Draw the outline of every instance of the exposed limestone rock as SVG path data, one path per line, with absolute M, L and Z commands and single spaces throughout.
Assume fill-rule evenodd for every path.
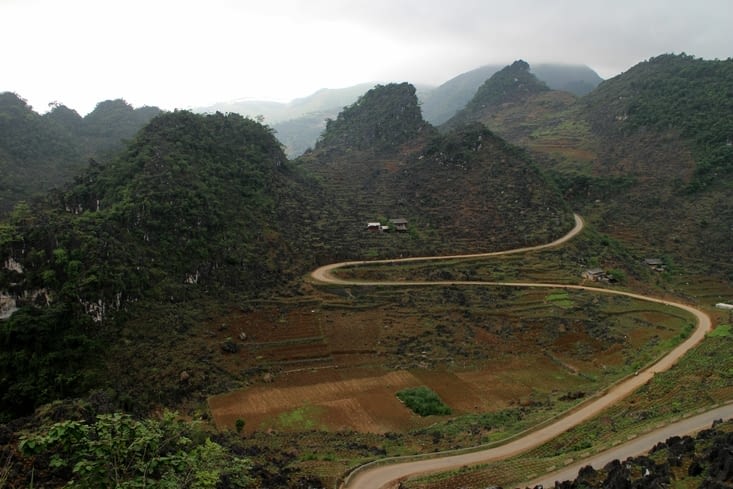
M 13 258 L 11 257 L 10 257 L 5 260 L 4 265 L 4 269 L 14 271 L 21 274 L 23 273 L 23 269 L 21 264 Z
M 17 309 L 17 304 L 15 298 L 11 296 L 4 293 L 0 293 L 0 320 L 9 319 Z

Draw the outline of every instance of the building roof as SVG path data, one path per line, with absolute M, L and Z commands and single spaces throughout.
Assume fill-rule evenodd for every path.
M 408 222 L 408 220 L 404 218 L 399 218 L 395 219 L 390 219 L 391 222 L 396 225 L 406 225 Z
M 598 275 L 603 274 L 606 272 L 604 270 L 599 268 L 594 268 L 596 269 L 590 269 L 586 270 L 586 273 L 593 275 Z

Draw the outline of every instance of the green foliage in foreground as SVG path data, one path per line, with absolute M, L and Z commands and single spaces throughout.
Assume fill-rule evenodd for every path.
M 197 431 L 190 425 L 176 419 L 174 413 L 166 413 L 162 420 L 147 419 L 139 421 L 126 414 L 115 413 L 107 415 L 99 415 L 93 423 L 65 421 L 54 424 L 46 433 L 25 437 L 20 444 L 21 451 L 29 456 L 35 456 L 34 464 L 47 459 L 49 468 L 58 477 L 67 481 L 66 487 L 77 488 L 108 487 L 121 488 L 215 488 L 225 478 L 228 487 L 247 487 L 248 461 L 233 456 L 224 448 Z
M 437 394 L 429 388 L 424 386 L 414 388 L 410 388 L 399 391 L 396 395 L 405 405 L 417 414 L 421 416 L 440 415 L 451 415 L 451 409 L 446 405 L 443 402 Z

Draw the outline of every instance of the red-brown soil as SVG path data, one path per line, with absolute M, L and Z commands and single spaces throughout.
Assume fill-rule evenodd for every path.
M 533 395 L 547 396 L 594 388 L 588 378 L 578 374 L 600 375 L 606 366 L 623 363 L 625 350 L 643 345 L 653 333 L 665 337 L 673 333 L 658 330 L 637 332 L 625 344 L 607 343 L 591 336 L 581 321 L 552 325 L 553 306 L 546 304 L 548 318 L 519 319 L 511 314 L 491 316 L 479 306 L 471 317 L 464 317 L 456 308 L 438 304 L 425 305 L 420 301 L 437 302 L 432 296 L 421 297 L 414 291 L 409 299 L 418 303 L 400 305 L 401 296 L 371 307 L 353 308 L 338 305 L 264 306 L 245 312 L 233 312 L 218 325 L 212 344 L 226 339 L 237 344 L 239 351 L 222 355 L 221 365 L 235 374 L 241 374 L 250 387 L 211 397 L 208 403 L 217 426 L 232 429 L 237 419 L 245 420 L 245 431 L 310 429 L 349 430 L 378 433 L 400 432 L 434 423 L 435 418 L 419 418 L 397 400 L 396 392 L 407 387 L 427 385 L 438 394 L 456 415 L 495 411 L 512 406 L 533 403 Z M 656 313 L 639 313 L 644 320 L 664 320 Z M 548 330 L 557 337 L 548 343 Z M 468 296 L 468 301 L 481 299 Z

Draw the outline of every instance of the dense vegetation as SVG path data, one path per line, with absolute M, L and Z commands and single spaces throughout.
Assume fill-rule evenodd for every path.
M 93 384 L 88 366 L 98 365 L 92 347 L 104 335 L 115 334 L 99 327 L 131 313 L 142 302 L 179 303 L 203 296 L 252 296 L 281 284 L 305 267 L 292 263 L 300 259 L 289 250 L 286 238 L 305 233 L 299 225 L 307 214 L 293 216 L 287 200 L 300 209 L 298 184 L 290 177 L 280 145 L 266 127 L 237 115 L 198 116 L 185 111 L 160 115 L 141 132 L 118 159 L 107 165 L 91 165 L 69 190 L 52 193 L 39 206 L 19 206 L 2 229 L 1 255 L 22 265 L 21 271 L 4 268 L 0 274 L 0 288 L 18 298 L 20 309 L 10 320 L 1 323 L 0 379 L 3 394 L 0 405 L 3 417 L 27 413 L 29 409 L 60 396 L 80 394 Z M 282 218 L 288 227 L 280 230 Z
M 97 414 L 93 420 L 67 420 L 55 423 L 43 431 L 23 438 L 19 445 L 21 452 L 31 460 L 32 470 L 11 482 L 20 483 L 23 479 L 33 487 L 34 473 L 38 469 L 40 480 L 74 488 L 110 487 L 119 488 L 184 488 L 199 489 L 225 487 L 230 488 L 249 487 L 248 469 L 249 465 L 246 459 L 238 457 L 214 441 L 199 427 L 179 420 L 174 413 L 166 413 L 159 419 L 138 420 L 125 413 Z
M 425 124 L 422 118 L 414 86 L 406 83 L 375 87 L 367 92 L 353 104 L 342 111 L 335 120 L 327 120 L 326 128 L 317 144 L 316 149 L 331 148 L 365 150 L 377 152 L 394 149 L 399 145 L 405 143 L 416 136 Z
M 513 123 L 539 160 L 554 176 L 565 197 L 607 233 L 603 246 L 620 251 L 625 243 L 641 244 L 638 253 L 664 256 L 665 266 L 683 270 L 682 259 L 697 259 L 703 272 L 733 274 L 731 179 L 731 60 L 710 62 L 665 54 L 605 83 L 585 98 L 554 94 L 520 60 L 492 76 L 442 135 L 422 119 L 414 87 L 408 84 L 377 86 L 328 123 L 315 149 L 290 164 L 271 129 L 235 114 L 197 115 L 184 111 L 158 115 L 136 134 L 158 109 L 132 110 L 123 100 L 104 102 L 85 118 L 60 104 L 41 117 L 14 94 L 0 94 L 0 205 L 6 208 L 36 192 L 71 180 L 72 185 L 49 192 L 42 201 L 17 204 L 0 225 L 0 291 L 16 300 L 19 310 L 0 324 L 0 422 L 0 444 L 17 444 L 17 428 L 34 432 L 22 445 L 30 457 L 14 467 L 17 474 L 31 467 L 58 484 L 73 480 L 80 486 L 108 485 L 111 432 L 129 436 L 126 476 L 113 484 L 141 485 L 139 468 L 155 464 L 152 485 L 197 486 L 180 468 L 185 463 L 201 476 L 198 486 L 236 487 L 239 482 L 221 465 L 249 452 L 223 434 L 214 442 L 190 426 L 176 424 L 170 418 L 143 420 L 119 413 L 119 409 L 140 414 L 241 385 L 239 380 L 264 371 L 259 366 L 234 374 L 221 368 L 217 358 L 236 353 L 241 343 L 218 334 L 232 329 L 220 318 L 258 306 L 254 299 L 299 303 L 311 286 L 302 284 L 301 275 L 318 264 L 344 259 L 496 250 L 536 244 L 559 236 L 573 224 L 569 208 L 555 185 L 524 151 L 496 136 Z M 78 419 L 36 427 L 36 418 L 18 419 L 55 400 L 85 395 L 106 408 L 80 419 L 55 411 L 53 419 Z M 247 450 L 278 460 L 257 473 L 262 486 L 292 485 L 297 477 L 284 468 L 298 453 L 249 445 Z M 649 279 L 627 251 L 607 262 L 628 273 L 629 283 Z M 408 232 L 366 233 L 365 222 L 406 217 Z M 365 457 L 384 452 L 383 446 L 358 445 L 341 433 L 331 436 Z M 585 250 L 561 266 L 564 271 L 598 262 L 600 254 Z M 430 269 L 430 277 L 469 277 L 480 270 L 473 266 L 452 270 Z M 428 414 L 442 410 L 428 392 L 418 392 L 416 405 L 429 404 Z M 406 337 L 399 348 L 417 348 L 431 336 Z M 447 291 L 442 300 L 451 309 L 466 296 Z M 541 107 L 523 120 L 515 111 Z M 513 274 L 498 266 L 486 274 Z M 182 437 L 181 445 L 166 444 L 171 436 Z M 566 297 L 546 299 L 559 307 Z M 415 302 L 405 293 L 405 306 Z
M 673 131 L 683 138 L 691 142 L 696 162 L 695 175 L 690 188 L 697 189 L 710 184 L 720 176 L 733 170 L 733 59 L 708 61 L 683 54 L 679 55 L 666 54 L 648 60 L 635 66 L 622 75 L 606 82 L 585 100 L 592 121 L 599 126 L 607 127 L 620 121 L 619 129 L 626 132 L 638 132 L 648 130 L 660 132 Z
M 641 247 L 654 256 L 665 253 L 706 273 L 724 277 L 733 277 L 733 242 L 729 239 L 733 208 L 729 195 L 733 184 L 730 168 L 733 157 L 731 106 L 733 95 L 730 72 L 733 61 L 706 61 L 682 54 L 652 58 L 601 84 L 588 95 L 578 98 L 566 93 L 539 89 L 515 93 L 497 87 L 493 92 L 496 99 L 490 104 L 478 104 L 478 94 L 472 105 L 479 110 L 461 112 L 468 120 L 480 122 L 512 143 L 528 148 L 532 155 L 553 178 L 572 207 L 600 226 L 601 230 Z
M 438 395 L 432 390 L 425 386 L 400 390 L 396 395 L 407 407 L 420 416 L 443 415 L 448 415 L 452 412 L 449 407 L 445 405 Z
M 484 84 L 479 87 L 475 95 L 462 110 L 444 124 L 444 128 L 454 128 L 468 122 L 477 120 L 498 109 L 499 105 L 517 103 L 535 94 L 550 90 L 546 84 L 538 79 L 530 70 L 530 66 L 524 61 L 519 60 L 492 75 Z
M 14 94 L 8 92 L 0 94 L 0 175 L 0 213 L 7 212 L 17 202 L 69 179 L 79 170 L 82 159 L 82 153 L 71 137 L 62 128 L 35 112 L 21 99 Z
M 316 176 L 330 195 L 330 207 L 335 211 L 322 227 L 324 236 L 334 237 L 329 242 L 333 259 L 428 254 L 448 254 L 455 250 L 474 251 L 492 249 L 496 246 L 509 247 L 541 242 L 572 227 L 572 217 L 555 188 L 521 150 L 506 143 L 479 124 L 468 124 L 452 132 L 442 134 L 422 120 L 413 88 L 405 85 L 375 87 L 357 104 L 348 108 L 326 128 L 317 147 L 295 161 L 303 170 Z M 409 223 L 407 233 L 365 233 L 366 223 L 380 220 L 387 224 L 393 218 L 406 218 Z M 401 120 L 406 124 L 400 131 L 386 129 Z
M 161 111 L 154 107 L 133 108 L 123 100 L 100 102 L 92 112 L 83 118 L 76 112 L 60 104 L 54 104 L 48 113 L 39 116 L 24 100 L 12 93 L 0 93 L 0 172 L 4 176 L 0 183 L 0 214 L 7 213 L 15 203 L 69 182 L 84 166 L 89 158 L 105 158 L 123 147 L 123 140 L 131 138 L 138 130 Z

